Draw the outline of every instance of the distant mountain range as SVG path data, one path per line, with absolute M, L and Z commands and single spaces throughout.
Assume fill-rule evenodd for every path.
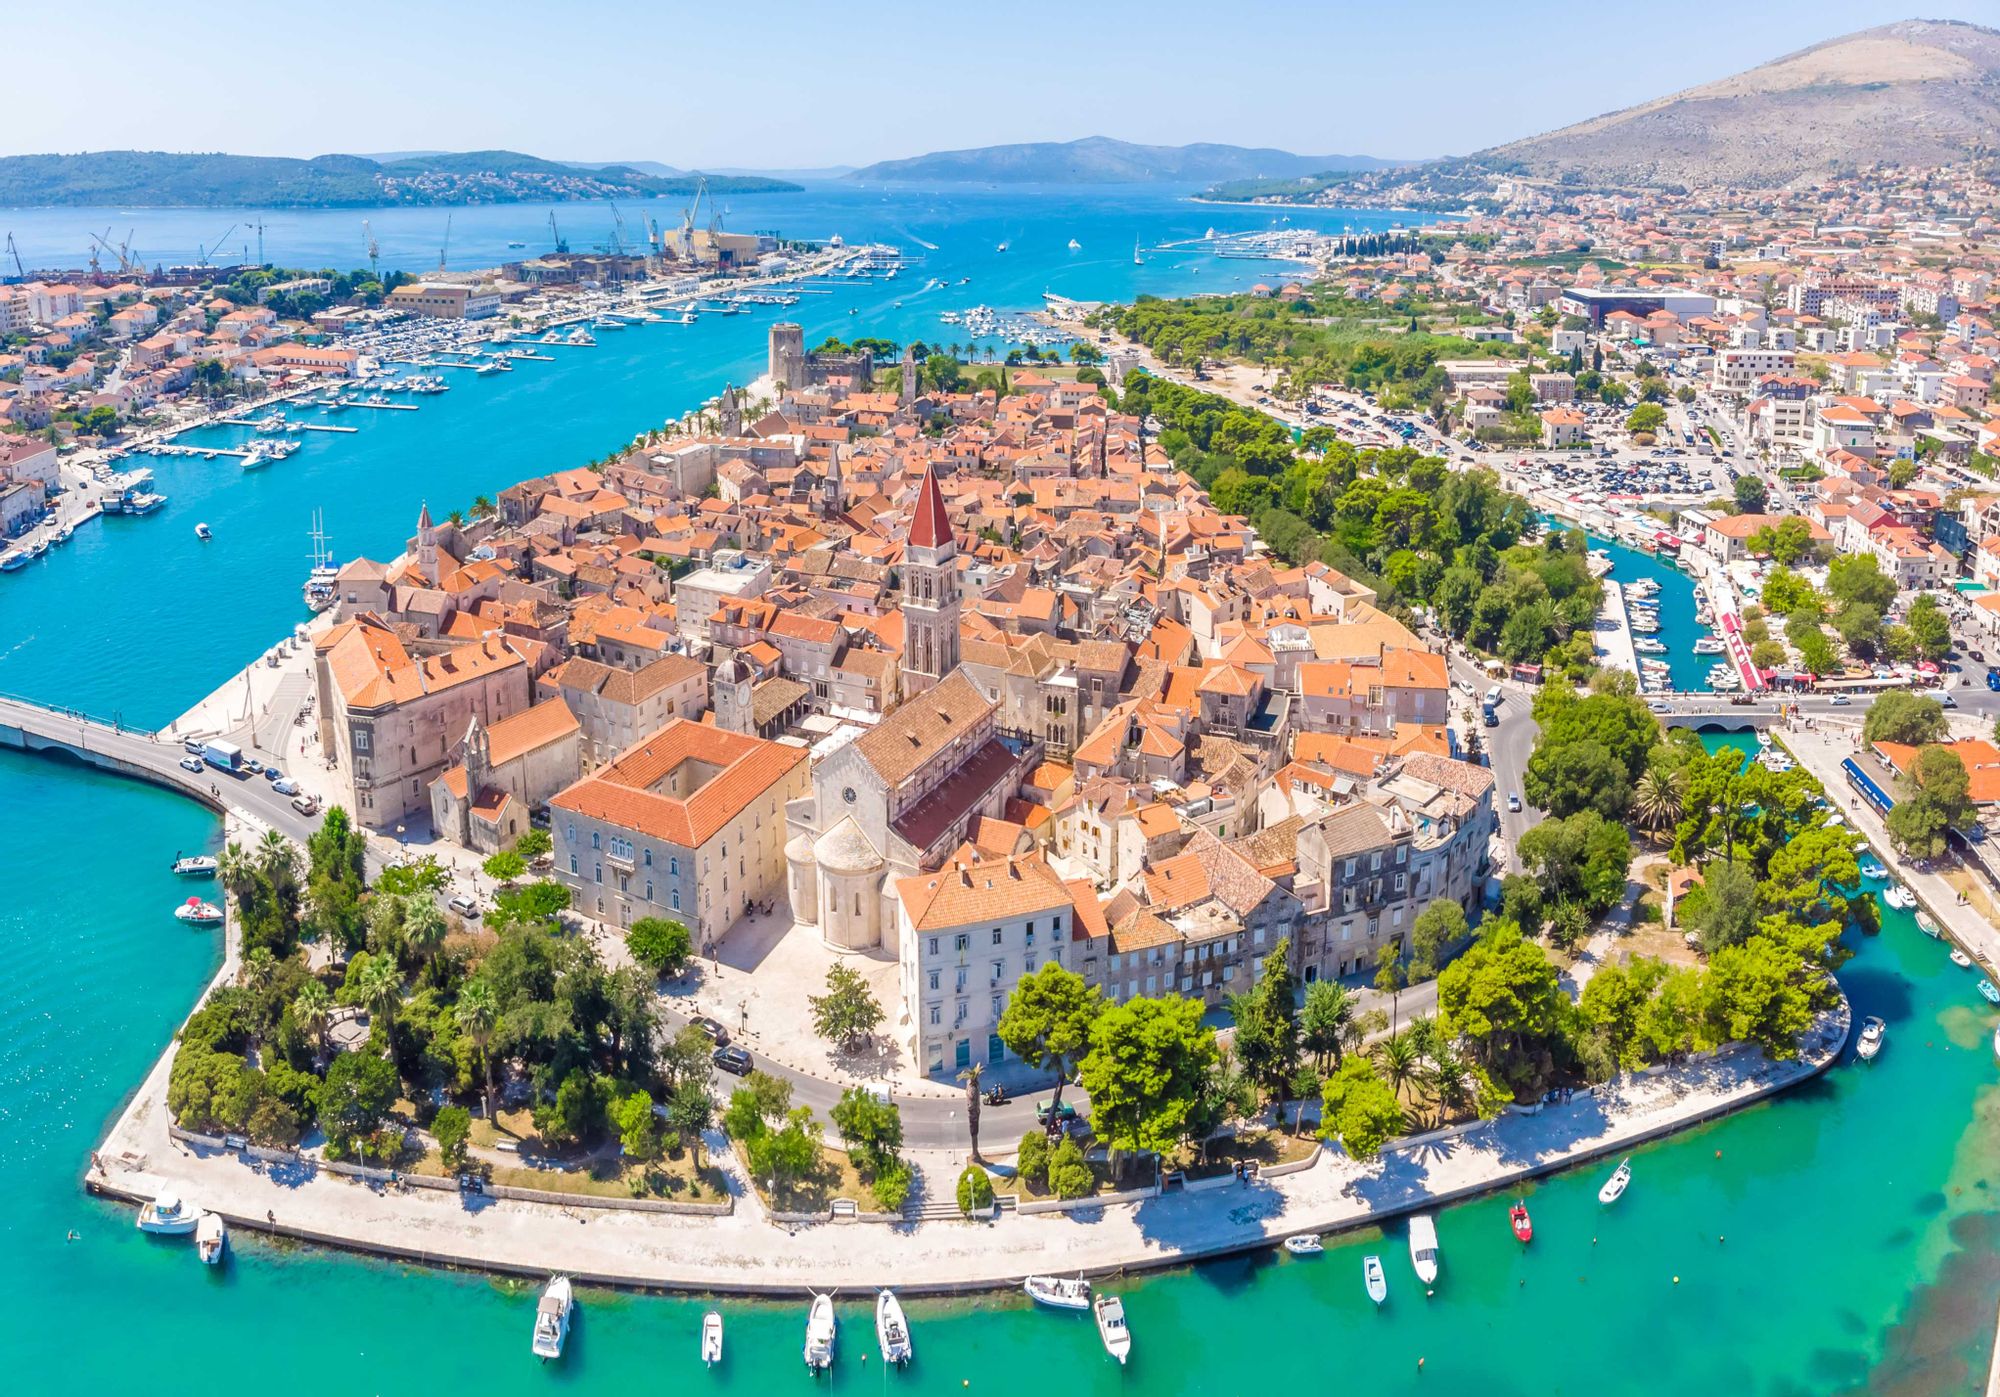
M 1028 143 L 939 152 L 864 166 L 848 177 L 858 181 L 1098 184 L 1125 183 L 1201 183 L 1236 179 L 1297 177 L 1329 170 L 1370 170 L 1408 163 L 1365 156 L 1303 156 L 1280 150 L 1217 144 L 1149 147 L 1098 136 L 1062 143 Z
M 66 206 L 112 204 L 175 207 L 226 206 L 313 207 L 464 204 L 684 195 L 692 192 L 700 176 L 654 163 L 588 165 L 550 161 L 512 151 L 402 153 L 396 156 L 327 155 L 309 159 L 136 151 L 97 152 L 0 157 L 0 206 Z M 748 194 L 797 190 L 796 183 L 759 176 L 710 176 L 707 185 L 716 194 Z
M 1538 136 L 1480 151 L 1463 162 L 1470 166 L 1607 186 L 1731 184 L 1771 187 L 1839 175 L 1871 164 L 1924 165 L 1947 163 L 2000 148 L 2000 32 L 1966 22 L 1907 20 L 1828 40 L 1739 74 Z

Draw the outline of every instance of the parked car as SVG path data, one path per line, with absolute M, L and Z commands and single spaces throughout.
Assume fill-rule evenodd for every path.
M 1518 793 L 1509 793 L 1507 800 L 1508 811 L 1515 813 L 1521 812 L 1523 808 L 1521 797 Z
M 1051 1116 L 1052 1102 L 1045 1100 L 1037 1103 L 1036 1116 L 1038 1124 L 1047 1125 Z M 1066 1121 L 1074 1120 L 1077 1113 L 1072 1103 L 1065 1101 L 1054 1111 L 1057 1118 Z
M 263 774 L 267 780 L 275 784 L 283 778 L 283 772 L 274 766 L 267 766 L 264 770 Z
M 298 794 L 291 800 L 291 804 L 295 811 L 306 816 L 312 816 L 318 813 L 319 805 L 316 797 L 304 794 Z
M 480 915 L 480 909 L 475 899 L 467 894 L 461 893 L 452 897 L 447 904 L 448 910 L 466 919 L 477 919 Z
M 1852 701 L 1850 697 L 1846 695 L 1838 695 L 1831 700 L 1831 706 L 1851 706 Z
M 690 1022 L 719 1046 L 728 1045 L 730 1038 L 729 1032 L 723 1024 L 707 1016 L 697 1016 Z
M 205 749 L 205 742 L 199 738 L 191 737 L 184 740 L 183 745 L 185 751 L 199 757 Z
M 263 772 L 264 766 L 260 760 L 253 758 L 247 758 L 244 762 L 244 769 L 251 774 L 259 774 Z
M 300 794 L 300 788 L 289 778 L 281 777 L 272 784 L 272 788 L 277 794 L 285 796 L 295 796 Z
M 199 758 L 191 756 L 181 758 L 178 764 L 181 768 L 193 773 L 201 773 L 204 769 L 204 764 Z
M 753 1070 L 753 1059 L 747 1051 L 738 1046 L 726 1045 L 715 1049 L 711 1056 L 711 1060 L 714 1066 L 733 1075 L 746 1076 Z

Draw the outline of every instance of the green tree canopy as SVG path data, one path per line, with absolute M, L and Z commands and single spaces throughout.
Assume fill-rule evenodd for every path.
M 1214 1032 L 1201 1023 L 1202 1007 L 1198 1000 L 1171 995 L 1158 998 L 1141 996 L 1106 1008 L 1093 1025 L 1090 1050 L 1080 1065 L 1081 1082 L 1090 1096 L 1096 1133 L 1114 1150 L 1164 1152 L 1176 1146 L 1217 1053 Z

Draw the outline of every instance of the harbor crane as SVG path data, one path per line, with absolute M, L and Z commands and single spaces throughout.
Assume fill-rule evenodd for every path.
M 613 219 L 613 251 L 616 255 L 621 257 L 625 255 L 625 240 L 623 219 L 614 200 L 608 200 Z
M 6 238 L 6 251 L 11 257 L 16 268 L 17 277 L 24 281 L 26 280 L 26 274 L 14 236 L 10 231 Z
M 364 219 L 364 238 L 372 276 L 379 282 L 379 245 L 373 234 L 368 220 Z
M 549 225 L 554 246 L 554 251 L 558 254 L 567 254 L 569 250 L 569 245 L 561 236 L 554 211 L 551 209 L 549 216 Z
M 446 267 L 452 216 L 448 212 L 443 242 L 441 246 L 438 267 L 439 272 L 443 272 Z
M 238 225 L 233 223 L 220 238 L 209 244 L 207 249 L 203 250 L 198 243 L 198 264 L 205 267 L 209 265 L 209 260 L 212 255 L 221 248 L 226 240 L 235 230 Z

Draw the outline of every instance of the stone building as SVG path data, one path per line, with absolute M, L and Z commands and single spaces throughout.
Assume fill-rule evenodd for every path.
M 538 704 L 488 727 L 474 716 L 458 749 L 461 763 L 447 768 L 431 788 L 432 825 L 438 836 L 484 855 L 506 848 L 530 827 L 530 814 L 580 777 L 583 767 L 583 736 L 580 724 L 560 697 Z

